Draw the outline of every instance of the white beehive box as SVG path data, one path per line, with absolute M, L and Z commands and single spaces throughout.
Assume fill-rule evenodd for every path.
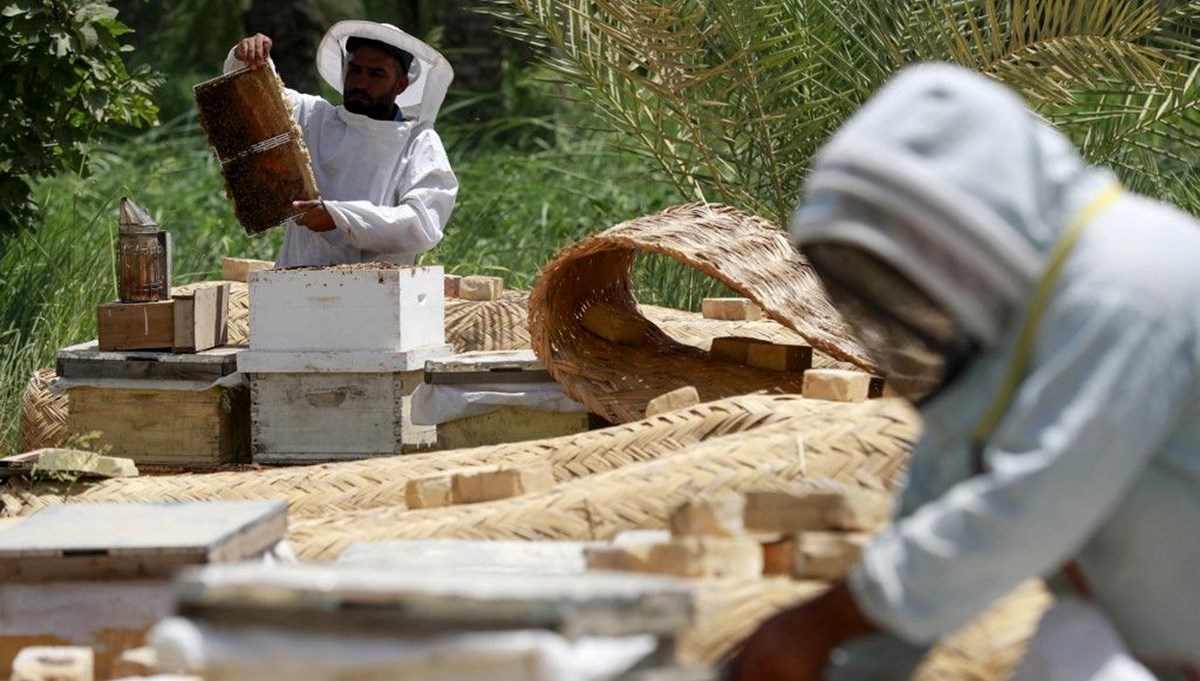
M 444 291 L 442 266 L 408 267 L 385 264 L 360 264 L 316 269 L 259 270 L 248 274 L 250 302 L 250 350 L 271 352 L 348 351 L 403 351 L 444 344 Z

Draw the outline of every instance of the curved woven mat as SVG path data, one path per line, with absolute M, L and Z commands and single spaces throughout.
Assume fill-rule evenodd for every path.
M 1051 597 L 1039 582 L 1028 582 L 995 604 L 971 623 L 945 638 L 930 652 L 911 678 L 915 681 L 1002 681 L 1010 676 Z M 680 663 L 689 666 L 716 663 L 731 651 L 763 621 L 789 606 L 817 595 L 827 586 L 820 582 L 798 582 L 782 578 L 769 578 L 755 581 L 708 580 L 697 583 L 697 611 L 693 626 L 681 636 L 677 655 Z
M 529 293 L 522 291 L 506 291 L 501 299 L 493 301 L 474 301 L 452 298 L 445 299 L 445 342 L 451 345 L 456 352 L 508 350 L 526 349 L 531 348 L 528 321 L 528 307 Z
M 609 428 L 545 440 L 322 465 L 229 472 L 126 478 L 92 482 L 80 480 L 71 486 L 50 482 L 30 483 L 16 477 L 0 488 L 0 516 L 25 516 L 49 505 L 70 502 L 129 501 L 186 501 L 216 499 L 282 499 L 288 501 L 290 516 L 404 505 L 404 490 L 407 480 L 466 466 L 488 464 L 550 462 L 559 481 L 611 470 L 635 462 L 652 460 L 710 438 L 778 423 L 800 423 L 838 413 L 837 404 L 786 396 L 750 395 L 708 403 Z M 908 418 L 915 422 L 916 416 L 910 411 Z
M 66 423 L 69 405 L 66 393 L 56 394 L 49 390 L 49 383 L 56 377 L 55 370 L 50 368 L 44 368 L 33 372 L 23 394 L 20 428 L 21 436 L 21 453 L 47 447 L 59 447 L 64 445 L 69 434 Z
M 530 296 L 529 313 L 532 348 L 567 394 L 610 421 L 623 422 L 639 418 L 650 398 L 685 385 L 694 385 L 704 401 L 761 390 L 799 393 L 800 373 L 768 371 L 709 360 L 707 353 L 674 340 L 652 323 L 645 344 L 634 348 L 604 340 L 583 328 L 580 317 L 589 306 L 600 302 L 634 317 L 642 317 L 633 294 L 632 269 L 638 253 L 653 253 L 668 256 L 726 284 L 741 295 L 757 302 L 768 316 L 798 333 L 810 345 L 833 358 L 868 368 L 873 366 L 827 300 L 815 276 L 781 231 L 764 220 L 724 206 L 689 204 L 623 223 L 560 252 L 544 269 Z
M 299 556 L 310 559 L 333 559 L 351 543 L 410 538 L 508 539 L 606 539 L 625 529 L 663 529 L 672 510 L 695 496 L 756 489 L 794 488 L 796 484 L 827 484 L 830 479 L 852 486 L 862 486 L 864 472 L 874 481 L 894 482 L 906 462 L 917 428 L 910 409 L 897 400 L 874 400 L 857 404 L 823 402 L 825 413 L 708 440 L 657 460 L 629 464 L 612 471 L 557 485 L 552 491 L 493 502 L 431 509 L 384 508 L 301 518 L 290 525 L 289 540 Z

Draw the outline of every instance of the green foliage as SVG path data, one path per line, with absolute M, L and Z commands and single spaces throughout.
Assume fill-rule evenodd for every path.
M 1200 0 L 1161 3 L 1131 0 L 488 0 L 496 13 L 510 20 L 514 37 L 546 51 L 549 65 L 614 129 L 623 133 L 627 147 L 653 161 L 685 194 L 735 205 L 779 222 L 791 211 L 814 153 L 847 116 L 904 64 L 922 60 L 948 61 L 979 70 L 1015 88 L 1042 114 L 1072 137 L 1091 161 L 1112 166 L 1130 187 L 1200 213 L 1200 167 L 1191 159 L 1200 143 L 1200 46 Z
M 159 80 L 145 67 L 129 70 L 121 59 L 121 37 L 129 29 L 116 19 L 117 10 L 98 0 L 1 0 L 0 5 L 0 97 L 6 105 L 0 109 L 0 202 L 10 213 L 0 225 L 0 233 L 12 230 L 18 222 L 30 216 L 28 179 L 47 176 L 64 169 L 85 173 L 89 142 L 103 126 L 120 125 L 139 126 L 155 122 L 156 110 L 148 95 Z

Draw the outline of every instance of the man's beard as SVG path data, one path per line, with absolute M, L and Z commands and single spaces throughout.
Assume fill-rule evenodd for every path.
M 344 93 L 343 98 L 343 104 L 346 110 L 352 113 L 364 115 L 377 120 L 388 120 L 392 118 L 392 108 L 395 100 L 386 96 L 378 99 L 372 100 L 364 90 L 355 90 Z

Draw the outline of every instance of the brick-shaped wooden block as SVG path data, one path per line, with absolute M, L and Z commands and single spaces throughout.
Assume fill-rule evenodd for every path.
M 646 418 L 663 413 L 694 406 L 700 404 L 700 399 L 697 389 L 693 386 L 687 386 L 662 394 L 650 400 L 647 404 L 645 412 Z
M 660 543 L 638 543 L 586 548 L 585 557 L 589 569 L 642 572 L 664 574 L 687 578 L 752 578 L 763 574 L 763 556 L 761 546 L 753 539 L 710 537 L 687 537 Z
M 748 349 L 751 345 L 764 344 L 769 344 L 769 341 L 753 338 L 737 336 L 716 337 L 711 341 L 710 354 L 715 360 L 745 365 L 747 361 Z
M 448 274 L 444 276 L 444 296 L 447 298 L 456 298 L 460 297 L 462 276 Z
M 701 311 L 704 318 L 717 320 L 740 321 L 757 321 L 762 319 L 763 312 L 760 306 L 755 302 L 745 298 L 704 298 L 702 302 Z
M 167 350 L 173 347 L 175 339 L 174 314 L 174 302 L 169 300 L 144 303 L 108 303 L 100 305 L 97 310 L 98 343 L 100 351 L 111 351 L 141 349 L 160 349 Z
M 871 393 L 873 377 L 865 372 L 840 369 L 810 369 L 803 375 L 802 393 L 805 398 L 844 402 L 857 402 L 867 400 Z M 878 390 L 882 393 L 882 386 Z
M 789 532 L 830 530 L 851 531 L 872 531 L 890 518 L 891 500 L 887 495 L 857 490 L 834 491 L 830 490 L 815 490 L 801 493 L 778 492 L 747 492 L 744 523 L 748 532 Z
M 745 535 L 743 518 L 745 502 L 741 496 L 729 496 L 717 498 L 700 499 L 687 502 L 677 508 L 670 517 L 670 528 L 673 537 L 698 536 L 737 537 Z
M 229 283 L 207 283 L 183 288 L 179 293 L 173 293 L 172 298 L 174 305 L 174 338 L 172 350 L 178 353 L 194 353 L 226 344 L 228 336 L 227 324 L 230 293 Z
M 793 372 L 804 371 L 810 368 L 812 363 L 812 348 L 807 346 L 767 343 L 749 344 L 746 349 L 746 364 L 753 367 L 777 371 L 786 371 Z
M 272 269 L 274 265 L 272 261 L 242 258 L 226 257 L 222 259 L 222 279 L 225 280 L 246 283 L 250 272 L 268 269 Z
M 763 574 L 770 576 L 780 576 L 793 577 L 796 549 L 796 540 L 795 535 L 789 535 L 771 541 L 763 542 L 762 546 L 764 563 Z
M 441 507 L 452 504 L 452 475 L 444 474 L 408 480 L 405 489 L 405 499 L 409 509 Z
M 467 471 L 455 474 L 452 479 L 451 498 L 455 504 L 477 503 L 509 498 L 531 493 L 548 491 L 554 487 L 555 481 L 551 467 L 546 463 L 536 465 L 475 471 Z
M 849 532 L 828 532 L 811 531 L 801 533 L 795 537 L 795 550 L 791 576 L 798 579 L 836 580 L 845 577 L 859 561 L 864 550 L 870 540 L 870 535 L 866 533 Z
M 13 659 L 11 681 L 94 681 L 94 653 L 91 648 L 80 646 L 32 646 L 21 649 Z
M 114 660 L 111 666 L 110 676 L 114 679 L 120 679 L 128 677 L 148 677 L 156 674 L 157 656 L 153 648 L 146 646 L 123 651 Z
M 500 298 L 504 289 L 504 281 L 502 277 L 478 275 L 464 276 L 459 282 L 458 297 L 468 300 L 479 301 L 492 301 Z
M 581 324 L 586 330 L 613 343 L 631 346 L 644 345 L 650 322 L 641 317 L 608 304 L 598 303 L 588 307 L 582 315 Z

